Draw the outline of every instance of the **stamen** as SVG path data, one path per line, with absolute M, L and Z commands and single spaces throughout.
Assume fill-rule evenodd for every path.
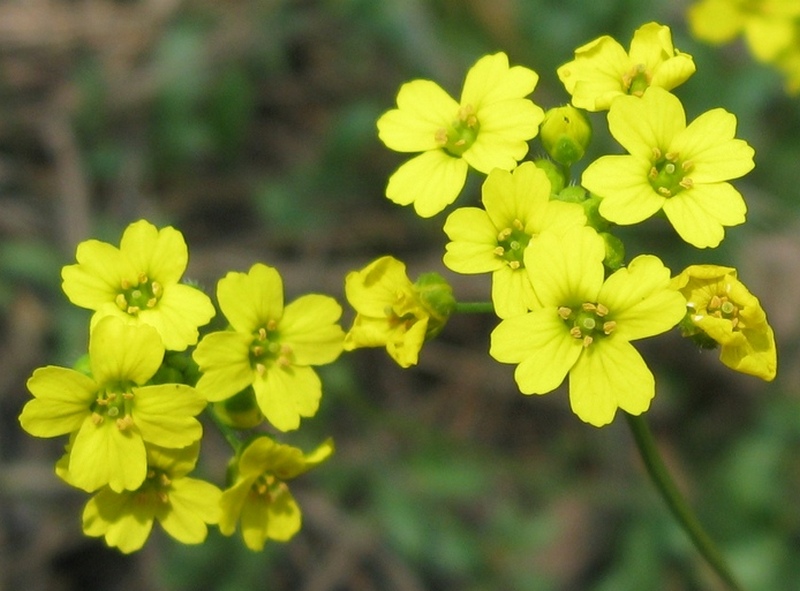
M 671 162 L 676 162 L 679 157 L 679 153 L 677 152 L 667 152 L 669 153 L 665 154 L 665 159 Z
M 265 366 L 261 363 L 257 363 L 255 366 L 256 372 L 257 372 L 259 376 L 263 376 L 266 370 Z
M 273 319 L 272 319 L 270 320 L 269 320 L 266 327 L 268 331 L 274 331 L 277 329 L 278 325 L 277 321 Z
M 598 303 L 596 307 L 596 311 L 595 312 L 599 317 L 603 317 L 607 315 L 609 313 L 609 309 L 607 307 L 600 303 Z
M 267 338 L 267 332 L 265 328 L 261 327 L 258 331 L 258 336 L 261 341 L 265 341 Z
M 512 233 L 512 229 L 507 227 L 499 232 L 497 237 L 498 241 L 503 241 L 507 239 Z
M 581 307 L 585 311 L 592 312 L 596 310 L 597 306 L 594 304 L 590 302 L 584 302 Z
M 593 337 L 592 337 L 588 335 L 583 338 L 583 345 L 584 349 L 589 347 L 593 341 Z
M 518 219 L 514 219 L 512 223 L 515 229 L 522 231 L 524 227 L 523 223 Z
M 579 339 L 583 337 L 580 327 L 575 326 L 570 329 L 570 335 L 577 339 Z
M 694 165 L 694 163 L 690 160 L 688 160 L 681 163 L 681 167 L 684 173 L 689 172 L 693 169 Z
M 663 196 L 667 197 L 671 197 L 672 195 L 671 191 L 668 188 L 664 187 L 658 187 L 657 192 Z
M 617 323 L 614 321 L 608 321 L 603 324 L 603 330 L 606 335 L 608 335 L 615 330 Z
M 132 419 L 130 415 L 126 415 L 118 420 L 117 418 L 116 424 L 117 428 L 121 431 L 125 431 L 130 428 L 134 424 Z
M 684 177 L 679 183 L 679 185 L 685 189 L 690 189 L 693 187 L 693 183 L 692 179 L 688 177 Z
M 510 261 L 509 261 L 508 265 L 512 270 L 516 270 L 520 268 L 522 264 L 518 261 L 514 260 Z
M 657 147 L 653 147 L 652 150 L 654 160 L 658 160 L 661 159 L 662 154 L 661 150 Z
M 123 290 L 127 290 L 131 287 L 131 283 L 126 279 L 122 279 L 121 283 L 121 287 Z
M 444 128 L 440 128 L 435 131 L 434 138 L 436 143 L 441 146 L 445 146 L 447 143 L 447 130 Z
M 123 311 L 127 310 L 128 304 L 127 300 L 124 294 L 121 293 L 116 296 L 115 301 L 116 305 Z
M 154 298 L 150 298 L 147 302 L 146 305 L 148 308 L 152 308 L 155 307 L 158 301 L 156 297 L 152 297 Z
M 505 249 L 501 246 L 497 246 L 493 251 L 493 253 L 497 256 L 503 256 L 505 252 Z
M 252 348 L 251 350 L 254 356 L 259 357 L 263 355 L 264 353 L 264 347 L 258 345 L 253 347 Z
M 98 426 L 104 422 L 104 418 L 99 413 L 93 412 L 91 416 L 91 421 L 92 421 L 94 425 Z
M 558 313 L 561 318 L 565 320 L 569 318 L 572 313 L 571 309 L 565 306 L 562 306 L 558 308 Z
M 151 290 L 154 296 L 157 298 L 161 297 L 163 293 L 163 288 L 161 284 L 159 282 L 153 281 L 151 284 Z
M 148 282 L 148 278 L 146 274 L 143 272 L 139 274 L 138 279 L 139 284 L 147 283 Z

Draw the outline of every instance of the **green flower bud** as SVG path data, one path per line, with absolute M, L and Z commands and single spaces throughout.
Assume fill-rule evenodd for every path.
M 534 160 L 534 165 L 545 172 L 551 184 L 551 195 L 556 195 L 561 192 L 565 185 L 565 179 L 563 173 L 555 163 L 549 159 L 545 158 Z
M 540 136 L 542 144 L 549 155 L 557 162 L 566 166 L 570 166 L 582 158 L 591 140 L 592 132 L 591 124 L 582 111 L 570 105 L 553 108 L 546 112 L 540 128 Z
M 625 248 L 623 242 L 615 236 L 607 232 L 600 232 L 599 234 L 603 239 L 605 246 L 605 252 L 604 265 L 613 272 L 622 267 L 625 259 Z
M 584 212 L 587 218 L 587 225 L 593 228 L 599 232 L 605 232 L 609 227 L 609 222 L 599 214 L 599 206 L 602 199 L 595 195 L 590 193 L 588 198 L 581 203 L 584 208 Z
M 555 197 L 558 200 L 570 203 L 576 203 L 581 204 L 588 199 L 587 192 L 581 187 L 577 185 L 570 185 L 561 190 Z
M 73 369 L 87 376 L 92 377 L 89 354 L 85 352 L 81 357 L 77 359 L 73 365 Z
M 260 410 L 255 398 L 255 394 L 251 386 L 247 388 L 227 399 L 222 401 L 213 403 L 213 411 L 222 422 L 232 428 L 245 430 L 254 428 L 263 421 L 263 415 Z
M 426 339 L 435 337 L 442 329 L 455 308 L 456 301 L 453 295 L 452 288 L 442 276 L 434 272 L 429 272 L 419 276 L 413 286 L 422 304 L 430 315 L 426 333 Z

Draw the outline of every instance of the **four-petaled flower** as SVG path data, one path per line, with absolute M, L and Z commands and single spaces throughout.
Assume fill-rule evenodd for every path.
M 123 234 L 119 248 L 97 240 L 87 240 L 78 245 L 76 256 L 77 264 L 65 266 L 62 270 L 62 288 L 73 304 L 93 310 L 92 327 L 105 316 L 116 316 L 132 324 L 145 324 L 154 327 L 161 336 L 167 349 L 180 351 L 197 342 L 199 326 L 205 325 L 216 314 L 213 305 L 207 295 L 194 287 L 178 283 L 188 265 L 188 250 L 182 234 L 172 227 L 158 228 L 143 219 L 128 226 Z
M 562 232 L 571 227 L 585 225 L 586 219 L 581 205 L 550 200 L 551 188 L 546 173 L 527 161 L 511 172 L 496 169 L 489 174 L 482 187 L 482 200 L 485 208 L 467 207 L 457 209 L 448 216 L 443 229 L 450 239 L 443 260 L 445 265 L 453 271 L 466 274 L 492 272 L 492 299 L 496 314 L 503 318 L 525 313 L 538 304 L 525 269 L 523 255 L 528 245 L 541 232 L 547 229 Z
M 687 316 L 681 327 L 684 335 L 696 337 L 699 332 L 720 346 L 720 359 L 722 363 L 734 370 L 759 377 L 767 381 L 774 379 L 777 369 L 776 345 L 773 331 L 759 302 L 740 281 L 734 268 L 715 265 L 691 265 L 673 279 L 673 287 L 681 292 L 687 300 Z
M 342 351 L 344 332 L 337 323 L 343 309 L 332 297 L 318 294 L 303 295 L 284 307 L 283 282 L 276 268 L 256 263 L 247 273 L 231 272 L 218 282 L 217 295 L 219 306 L 233 329 L 206 334 L 192 355 L 203 373 L 196 386 L 211 402 L 227 399 L 252 385 L 259 406 L 264 415 L 276 428 L 285 431 L 298 428 L 301 417 L 311 417 L 317 412 L 322 391 L 320 379 L 311 366 L 327 364 L 335 360 Z
M 673 48 L 670 29 L 666 26 L 651 22 L 640 27 L 634 34 L 629 53 L 611 36 L 603 36 L 576 49 L 574 60 L 558 68 L 557 73 L 565 88 L 572 96 L 572 105 L 591 111 L 608 110 L 616 97 L 624 95 L 641 96 L 648 87 L 654 86 L 670 90 L 686 81 L 696 70 L 692 57 Z
M 415 80 L 402 85 L 397 98 L 397 108 L 386 112 L 378 121 L 379 136 L 386 146 L 398 152 L 422 153 L 403 164 L 390 178 L 386 192 L 388 198 L 401 205 L 413 204 L 417 214 L 425 218 L 437 214 L 456 199 L 464 185 L 469 167 L 486 174 L 495 168 L 512 170 L 528 151 L 527 141 L 536 136 L 544 114 L 542 109 L 525 97 L 533 92 L 539 76 L 533 71 L 520 66 L 509 67 L 507 55 L 501 52 L 481 58 L 468 72 L 459 103 L 434 82 L 426 80 Z
M 738 225 L 745 221 L 746 205 L 740 193 L 727 181 L 743 176 L 754 167 L 753 150 L 744 140 L 734 138 L 736 130 L 736 116 L 720 108 L 706 112 L 686 126 L 684 109 L 678 98 L 661 88 L 649 88 L 641 98 L 619 97 L 613 103 L 608 115 L 610 133 L 630 154 L 603 156 L 589 165 L 582 175 L 582 184 L 588 190 L 602 197 L 598 212 L 607 220 L 623 225 L 641 222 L 662 209 L 677 232 L 685 241 L 699 248 L 716 247 L 724 237 L 724 227 Z
M 203 428 L 195 416 L 205 408 L 207 402 L 194 388 L 180 384 L 144 385 L 158 370 L 164 356 L 164 345 L 153 327 L 129 325 L 114 317 L 105 317 L 98 322 L 90 336 L 89 355 L 91 377 L 68 368 L 50 366 L 36 369 L 26 385 L 35 398 L 26 404 L 20 416 L 21 427 L 34 436 L 49 437 L 72 434 L 67 469 L 69 483 L 91 492 L 107 484 L 114 491 L 135 490 L 144 482 L 147 472 L 145 442 L 169 448 L 185 447 L 200 439 Z
M 169 535 L 184 544 L 198 544 L 203 542 L 207 535 L 207 524 L 216 524 L 219 518 L 221 490 L 209 482 L 185 476 L 195 468 L 199 450 L 199 443 L 180 449 L 168 449 L 148 446 L 147 452 L 148 462 L 147 475 L 141 486 L 135 490 L 116 492 L 106 486 L 88 501 L 82 515 L 83 530 L 86 535 L 94 537 L 104 537 L 107 544 L 125 553 L 135 552 L 143 546 L 150 534 L 154 521 L 158 521 Z
M 560 235 L 546 231 L 526 250 L 525 263 L 536 295 L 542 307 L 523 315 L 505 319 L 492 331 L 490 355 L 501 362 L 518 364 L 514 377 L 523 394 L 543 394 L 554 390 L 569 374 L 569 393 L 572 410 L 584 421 L 596 426 L 611 423 L 618 408 L 636 416 L 647 410 L 655 392 L 654 376 L 630 341 L 660 334 L 675 326 L 684 316 L 686 303 L 682 295 L 670 287 L 670 272 L 656 256 L 642 255 L 604 280 L 605 247 L 602 238 L 590 227 L 579 227 Z
M 236 464 L 235 479 L 231 487 L 224 491 L 220 500 L 221 514 L 219 525 L 221 533 L 227 536 L 233 535 L 239 522 L 246 547 L 256 551 L 261 550 L 268 539 L 287 541 L 301 528 L 301 512 L 285 482 L 301 475 L 329 458 L 334 449 L 332 440 L 328 439 L 310 454 L 304 455 L 300 449 L 287 445 L 277 443 L 268 437 L 260 437 L 253 440 L 242 452 Z

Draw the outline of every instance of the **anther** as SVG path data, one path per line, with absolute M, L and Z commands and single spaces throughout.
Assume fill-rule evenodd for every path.
M 116 296 L 115 301 L 116 305 L 122 310 L 124 311 L 128 308 L 128 303 L 126 298 L 124 294 L 121 293 Z
M 116 420 L 116 424 L 117 428 L 121 431 L 125 431 L 133 425 L 133 420 L 129 415 L 125 415 L 125 416 Z
M 665 159 L 671 162 L 676 162 L 679 157 L 679 153 L 677 152 L 667 152 L 669 153 L 665 154 Z
M 584 311 L 591 312 L 595 311 L 598 307 L 596 305 L 590 302 L 584 302 L 581 307 Z
M 657 178 L 659 173 L 657 169 L 654 165 L 650 170 L 648 174 L 649 178 L 653 180 Z
M 493 253 L 497 256 L 503 256 L 505 253 L 505 249 L 501 246 L 497 246 L 493 251 Z
M 607 335 L 608 335 L 615 330 L 617 322 L 613 321 L 608 321 L 603 324 L 603 332 Z
M 681 167 L 684 173 L 685 172 L 689 172 L 693 169 L 694 165 L 693 161 L 688 160 L 681 163 Z
M 657 147 L 653 147 L 652 150 L 654 160 L 658 160 L 661 158 L 662 154 L 661 150 Z
M 722 300 L 717 294 L 713 295 L 709 302 L 708 308 L 719 308 L 722 304 Z
M 151 284 L 151 290 L 153 294 L 156 298 L 160 297 L 163 293 L 163 288 L 161 284 L 159 282 L 153 281 Z
M 671 197 L 672 193 L 668 188 L 664 187 L 658 187 L 657 192 L 663 196 L 667 197 Z
M 520 230 L 520 231 L 524 229 L 524 226 L 522 222 L 518 219 L 514 219 L 512 223 L 515 229 Z
M 570 335 L 577 339 L 579 339 L 583 336 L 580 328 L 576 326 L 575 326 L 570 329 Z
M 261 327 L 258 331 L 258 336 L 261 341 L 265 341 L 267 338 L 267 332 L 265 328 Z
M 169 502 L 169 498 L 168 494 L 164 491 L 157 491 L 157 496 L 159 499 L 163 504 L 167 504 Z
M 693 186 L 693 182 L 691 178 L 685 177 L 679 183 L 679 185 L 685 189 L 691 189 Z
M 264 352 L 264 348 L 259 345 L 255 345 L 257 346 L 252 347 L 251 352 L 252 352 L 254 356 L 258 357 L 262 356 Z
M 593 341 L 593 337 L 588 335 L 583 338 L 583 346 L 584 348 L 588 348 L 591 344 Z
M 503 241 L 507 239 L 512 233 L 512 229 L 510 228 L 505 228 L 499 232 L 497 237 L 498 241 Z
M 565 320 L 569 319 L 570 315 L 572 314 L 572 310 L 566 306 L 562 306 L 558 308 L 558 313 L 561 318 Z
M 126 392 L 122 394 L 123 399 L 126 400 L 131 400 L 134 398 L 134 394 L 131 392 Z M 112 400 L 117 396 L 114 394 L 112 394 L 108 397 Z
M 152 297 L 154 298 L 150 298 L 147 302 L 146 305 L 148 308 L 152 308 L 155 307 L 158 301 L 156 297 Z
M 263 376 L 266 370 L 265 366 L 261 363 L 257 363 L 255 366 L 256 372 L 257 372 L 259 376 Z
M 104 422 L 104 418 L 98 413 L 94 412 L 91 416 L 91 420 L 93 424 L 98 426 Z
M 139 314 L 137 313 L 140 312 L 140 308 L 137 306 L 128 306 L 127 310 L 126 310 L 128 314 L 133 315 Z
M 146 274 L 142 272 L 138 276 L 138 280 L 139 284 L 147 283 L 148 282 L 148 278 Z
M 600 303 L 598 303 L 596 307 L 595 313 L 600 317 L 604 317 L 605 316 L 609 313 L 609 309 L 604 305 Z
M 273 319 L 270 319 L 267 324 L 266 329 L 269 331 L 274 331 L 277 329 L 278 325 L 277 321 Z
M 518 261 L 514 260 L 510 261 L 509 261 L 508 265 L 512 270 L 516 270 L 520 268 L 522 264 Z
M 437 144 L 444 147 L 447 143 L 447 132 L 445 128 L 440 128 L 435 131 L 434 138 Z

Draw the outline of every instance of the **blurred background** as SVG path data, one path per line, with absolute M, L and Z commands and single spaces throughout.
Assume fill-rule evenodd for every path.
M 646 478 L 623 418 L 600 430 L 583 424 L 570 412 L 564 388 L 546 397 L 524 398 L 513 383 L 513 369 L 487 357 L 492 317 L 455 316 L 438 339 L 425 346 L 418 367 L 402 371 L 380 350 L 359 350 L 320 370 L 325 388 L 320 413 L 284 439 L 308 450 L 333 435 L 338 452 L 327 464 L 290 485 L 305 513 L 303 530 L 288 544 L 271 543 L 259 554 L 213 530 L 204 546 L 180 546 L 156 527 L 143 551 L 127 557 L 81 534 L 80 515 L 88 496 L 61 483 L 52 471 L 66 441 L 34 439 L 21 431 L 16 417 L 29 396 L 24 383 L 34 368 L 48 364 L 70 365 L 86 350 L 88 312 L 70 306 L 60 289 L 60 267 L 73 262 L 76 243 L 93 236 L 117 244 L 124 226 L 141 217 L 182 230 L 191 249 L 188 275 L 212 294 L 218 278 L 258 261 L 279 267 L 289 299 L 313 290 L 343 301 L 343 275 L 386 253 L 406 260 L 411 275 L 437 270 L 451 280 L 460 301 L 488 300 L 488 277 L 456 277 L 442 266 L 444 214 L 427 221 L 385 199 L 385 180 L 404 159 L 379 144 L 374 121 L 393 105 L 398 86 L 415 77 L 433 78 L 457 97 L 465 71 L 483 54 L 500 50 L 541 75 L 533 99 L 546 109 L 569 101 L 554 72 L 580 44 L 609 33 L 627 47 L 636 28 L 652 19 L 672 26 L 676 47 L 693 55 L 699 71 L 677 91 L 690 119 L 715 106 L 738 115 L 738 134 L 756 148 L 756 169 L 737 184 L 749 204 L 748 224 L 729 230 L 721 248 L 699 252 L 680 242 L 662 220 L 622 233 L 630 254 L 657 252 L 675 272 L 692 262 L 732 265 L 767 309 L 779 342 L 779 377 L 771 384 L 734 373 L 674 334 L 638 346 L 657 376 L 657 395 L 648 417 L 665 458 L 703 521 L 749 590 L 800 589 L 800 315 L 800 103 L 784 93 L 780 75 L 753 61 L 741 43 L 713 49 L 688 37 L 684 1 L 628 0 L 145 0 L 1 0 L 0 5 L 0 590 L 194 590 L 413 591 L 424 590 L 511 591 L 721 590 Z M 209 425 L 198 472 L 221 486 L 229 449 Z M 619 149 L 609 140 L 603 115 L 592 115 L 596 138 L 590 157 Z M 478 201 L 480 179 L 472 178 L 460 204 Z M 534 139 L 530 155 L 542 152 Z

